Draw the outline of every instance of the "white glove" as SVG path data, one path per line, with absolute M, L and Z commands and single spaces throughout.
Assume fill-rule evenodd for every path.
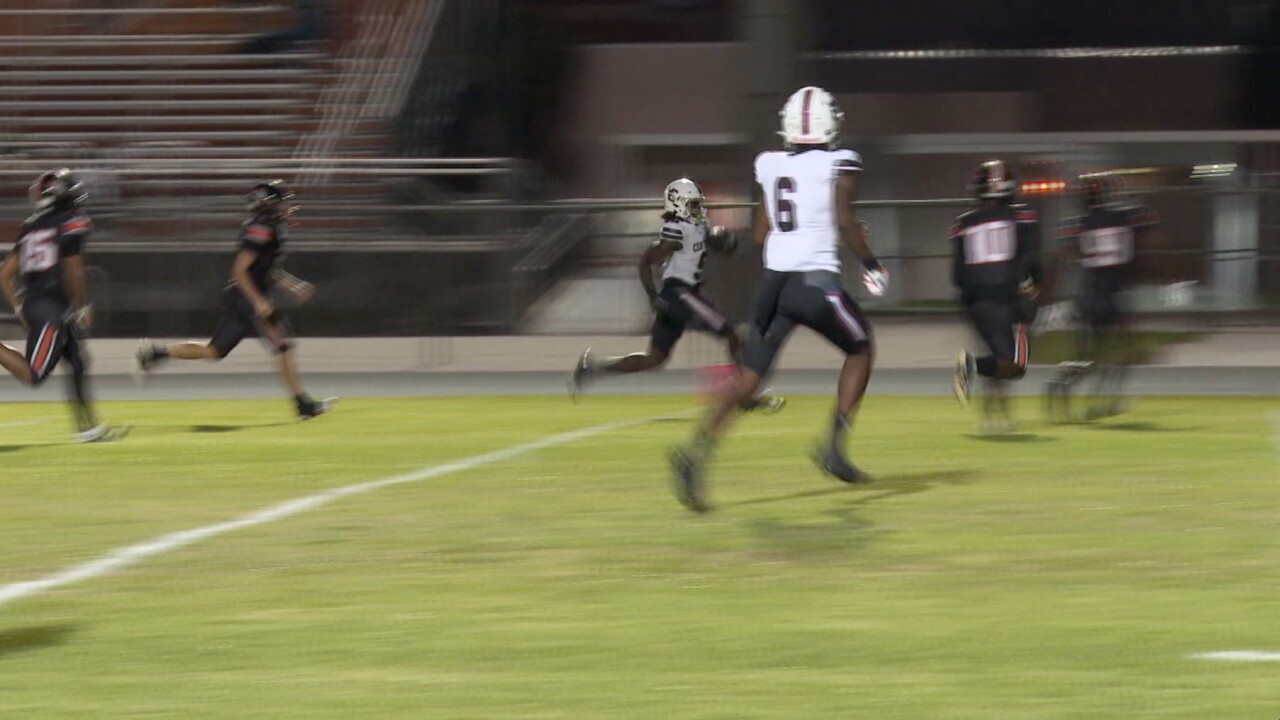
M 877 270 L 869 270 L 863 273 L 863 283 L 870 294 L 876 297 L 881 297 L 885 295 L 889 287 L 889 281 L 890 277 L 887 269 L 882 268 Z

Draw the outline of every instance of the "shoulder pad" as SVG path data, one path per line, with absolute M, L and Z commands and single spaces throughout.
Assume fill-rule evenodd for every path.
M 862 157 L 855 151 L 847 149 L 842 149 L 834 151 L 834 166 L 837 173 L 844 172 L 857 172 L 863 169 Z
M 64 221 L 61 226 L 61 232 L 66 235 L 87 233 L 92 230 L 92 224 L 87 215 L 82 213 L 76 213 Z
M 243 239 L 250 240 L 261 243 L 270 242 L 273 238 L 275 234 L 273 229 L 266 225 L 258 223 L 250 223 L 245 226 L 242 232 Z

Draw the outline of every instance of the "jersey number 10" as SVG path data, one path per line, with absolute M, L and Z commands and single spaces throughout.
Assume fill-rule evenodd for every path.
M 54 240 L 56 233 L 54 229 L 46 229 L 30 233 L 22 239 L 19 258 L 22 273 L 30 273 L 47 271 L 56 265 L 58 260 L 58 249 Z
M 965 260 L 969 265 L 1005 262 L 1012 260 L 1016 255 L 1016 234 L 1013 224 L 1008 222 L 993 222 L 974 226 L 967 230 L 964 238 Z

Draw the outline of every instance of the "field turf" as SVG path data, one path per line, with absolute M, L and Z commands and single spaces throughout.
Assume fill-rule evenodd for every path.
M 1192 655 L 1223 650 L 1280 650 L 1280 483 L 1274 399 L 1146 399 L 1129 415 L 1092 426 L 1044 427 L 1031 400 L 1018 407 L 1028 432 L 996 440 L 973 436 L 973 418 L 948 398 L 872 397 L 858 423 L 853 456 L 877 481 L 850 489 L 818 475 L 805 456 L 830 411 L 826 398 L 795 398 L 781 416 L 746 418 L 723 447 L 709 477 L 715 513 L 692 517 L 671 499 L 663 452 L 690 432 L 690 415 L 656 420 L 337 501 L 292 517 L 221 535 L 70 586 L 0 605 L 0 718 L 63 718 L 412 718 L 717 719 L 744 718 L 1269 720 L 1280 716 L 1280 663 L 1210 662 Z M 282 501 L 453 461 L 582 428 L 686 411 L 688 398 L 590 398 L 576 407 L 561 398 L 348 400 L 333 415 L 298 425 L 284 402 L 113 403 L 105 410 L 136 427 L 125 443 L 97 446 L 64 445 L 69 423 L 59 405 L 6 405 L 0 429 L 0 590 L 159 536 L 225 521 Z

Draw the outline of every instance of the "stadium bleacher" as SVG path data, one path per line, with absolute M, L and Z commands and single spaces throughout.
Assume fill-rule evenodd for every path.
M 397 91 L 416 68 L 409 60 L 434 3 L 397 0 L 331 3 L 327 36 L 290 44 L 279 52 L 246 52 L 255 39 L 287 28 L 292 19 L 288 7 L 262 3 L 177 0 L 71 4 L 55 9 L 27 0 L 0 7 L 0 153 L 10 170 L 0 176 L 7 207 L 19 205 L 30 175 L 51 164 L 84 165 L 104 239 L 152 237 L 157 223 L 134 219 L 136 203 L 165 201 L 228 215 L 227 222 L 173 225 L 156 240 L 199 238 L 205 230 L 223 239 L 235 216 L 241 192 L 276 160 L 298 160 L 285 176 L 314 206 L 331 200 L 375 202 L 387 192 L 377 175 L 334 172 L 345 160 L 384 157 L 390 148 L 389 117 L 396 111 Z M 308 228 L 328 235 L 361 223 L 342 212 L 310 212 Z M 17 221 L 17 207 L 4 218 L 7 225 Z M 163 161 L 140 167 L 137 160 Z

